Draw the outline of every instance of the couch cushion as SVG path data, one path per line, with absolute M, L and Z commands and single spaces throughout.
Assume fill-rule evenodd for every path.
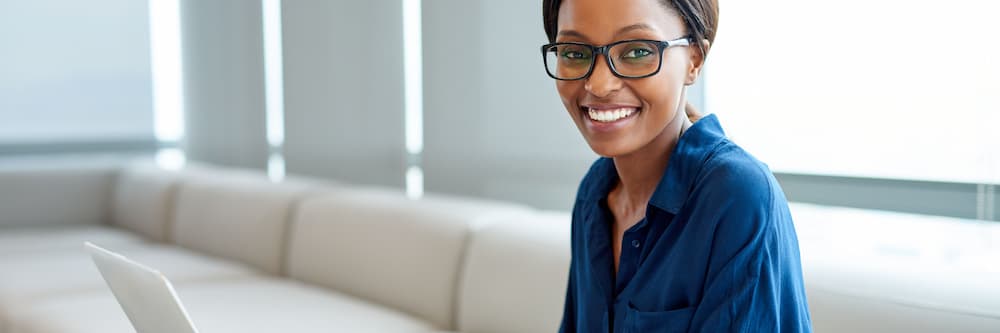
M 14 163 L 0 168 L 0 227 L 23 226 L 31 227 L 61 225 L 96 225 L 106 223 L 107 219 L 113 177 L 117 170 L 117 166 L 105 163 L 84 165 L 72 164 L 33 164 L 23 165 Z
M 182 173 L 162 169 L 152 164 L 142 163 L 135 163 L 124 168 L 118 175 L 112 200 L 112 224 L 132 231 L 149 239 L 157 241 L 167 241 L 169 222 L 172 210 L 178 179 Z
M 956 323 L 963 318 L 981 318 L 967 321 L 982 324 L 989 322 L 983 318 L 993 318 L 988 330 L 1000 332 L 1000 269 L 995 263 L 1000 259 L 1000 248 L 994 245 L 1000 238 L 1000 224 L 951 218 L 801 204 L 792 204 L 792 210 L 796 223 L 811 314 L 817 331 L 899 332 L 979 332 L 973 327 Z M 879 314 L 858 317 L 860 313 Z M 939 329 L 953 324 L 955 328 Z
M 332 288 L 353 295 L 402 310 L 428 320 L 438 328 L 447 329 L 452 327 L 455 291 L 462 255 L 470 228 L 475 224 L 513 214 L 523 214 L 526 209 L 520 206 L 430 196 L 420 200 L 410 200 L 402 192 L 375 190 L 340 191 L 339 193 L 308 199 L 300 206 L 292 227 L 287 273 L 294 278 Z
M 107 289 L 106 285 L 91 259 L 83 249 L 83 245 L 79 243 L 77 251 L 35 253 L 30 255 L 10 256 L 0 257 L 0 322 L 6 313 L 30 303 L 50 298 L 64 296 L 69 293 Z M 132 246 L 108 247 L 131 258 L 162 271 L 178 282 L 206 280 L 242 278 L 254 275 L 255 271 L 246 266 L 208 257 L 174 246 L 132 244 Z
M 30 253 L 42 251 L 77 251 L 82 249 L 82 244 L 86 241 L 113 246 L 143 242 L 142 238 L 130 232 L 116 228 L 97 225 L 84 225 L 78 226 L 68 225 L 66 226 L 53 226 L 14 228 L 0 229 L 0 258 L 10 255 L 24 255 Z
M 301 184 L 272 183 L 262 175 L 238 173 L 229 175 L 222 171 L 201 173 L 184 177 L 178 190 L 172 224 L 171 237 L 176 244 L 209 254 L 250 264 L 269 273 L 276 273 L 280 271 L 289 217 L 295 204 L 307 189 Z
M 294 332 L 298 333 L 323 332 L 381 333 L 386 332 L 424 332 L 432 329 L 430 324 L 399 312 L 342 294 L 305 285 L 289 280 L 265 279 L 249 279 L 222 283 L 176 283 L 177 293 L 200 332 L 230 332 L 253 333 Z M 116 333 L 134 332 L 125 315 L 109 293 L 99 293 L 74 295 L 39 303 L 18 311 L 13 318 L 10 333 Z
M 961 333 L 991 333 L 1000 332 L 1000 318 L 918 306 L 912 304 L 898 303 L 886 299 L 870 298 L 828 291 L 821 288 L 807 288 L 808 297 L 813 327 L 816 332 L 888 333 L 934 333 L 938 332 Z
M 487 333 L 516 332 L 557 332 L 562 316 L 570 262 L 570 216 L 565 213 L 545 213 L 516 219 L 498 221 L 475 231 L 472 236 L 465 258 L 458 299 L 457 319 L 458 329 L 463 332 Z

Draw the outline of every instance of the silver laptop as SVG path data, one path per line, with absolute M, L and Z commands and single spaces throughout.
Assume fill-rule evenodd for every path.
M 170 282 L 162 273 L 118 254 L 88 242 L 84 244 L 104 279 L 110 288 L 122 308 L 138 333 L 196 333 L 197 331 Z

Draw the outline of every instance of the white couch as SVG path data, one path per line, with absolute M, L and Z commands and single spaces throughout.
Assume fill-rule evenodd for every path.
M 410 201 L 402 192 L 300 179 L 275 184 L 255 172 L 200 166 L 169 172 L 144 163 L 100 163 L 68 166 L 0 166 L 0 333 L 132 332 L 131 326 L 81 247 L 84 240 L 101 244 L 163 271 L 173 282 L 196 324 L 204 332 L 419 332 L 456 331 L 474 333 L 511 332 L 556 332 L 560 319 L 569 263 L 569 218 L 567 213 L 542 212 L 512 204 L 433 195 Z M 845 218 L 852 210 L 835 210 L 829 214 L 821 207 L 797 205 L 794 210 L 816 223 L 799 223 L 810 303 L 816 332 L 1000 332 L 1000 312 L 995 299 L 969 301 L 930 293 L 902 299 L 891 286 L 896 282 L 864 283 L 870 278 L 907 279 L 903 274 L 879 276 L 876 268 L 845 270 L 835 265 L 857 265 L 837 259 L 836 241 L 823 219 Z M 969 290 L 951 286 L 957 296 Z
M 1000 223 L 930 216 L 795 204 L 792 208 L 799 237 L 808 299 L 814 327 L 818 332 L 1000 332 Z

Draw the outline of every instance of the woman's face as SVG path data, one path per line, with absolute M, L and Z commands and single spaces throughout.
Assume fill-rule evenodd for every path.
M 651 144 L 677 135 L 684 116 L 684 86 L 693 82 L 697 73 L 696 62 L 700 67 L 700 55 L 695 47 L 672 47 L 664 50 L 661 70 L 651 77 L 636 79 L 622 79 L 613 74 L 603 56 L 596 56 L 593 72 L 588 78 L 574 81 L 557 81 L 557 89 L 566 108 L 590 147 L 600 156 L 613 157 L 627 155 Z M 683 20 L 675 11 L 666 7 L 657 0 L 564 0 L 559 10 L 557 42 L 578 42 L 599 46 L 630 39 L 673 40 L 686 36 Z

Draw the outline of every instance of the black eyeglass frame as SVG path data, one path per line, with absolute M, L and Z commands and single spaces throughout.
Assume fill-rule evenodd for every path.
M 690 35 L 676 39 L 667 41 L 643 39 L 624 40 L 601 46 L 596 46 L 584 43 L 570 42 L 561 42 L 545 44 L 541 46 L 541 50 L 546 73 L 553 79 L 565 81 L 572 81 L 581 80 L 587 78 L 592 74 L 597 62 L 595 57 L 586 73 L 578 78 L 559 78 L 551 72 L 548 66 L 547 52 L 554 46 L 563 45 L 574 45 L 589 48 L 595 56 L 603 54 L 606 62 L 614 75 L 620 78 L 629 79 L 637 79 L 649 77 L 658 74 L 662 67 L 663 54 L 667 48 L 678 46 L 690 46 L 692 42 Z M 634 43 L 637 42 L 645 42 L 653 44 L 657 46 L 659 53 L 659 59 L 656 70 L 649 74 L 638 76 L 630 76 L 619 73 L 615 67 L 610 55 L 609 50 L 615 46 L 626 43 Z

